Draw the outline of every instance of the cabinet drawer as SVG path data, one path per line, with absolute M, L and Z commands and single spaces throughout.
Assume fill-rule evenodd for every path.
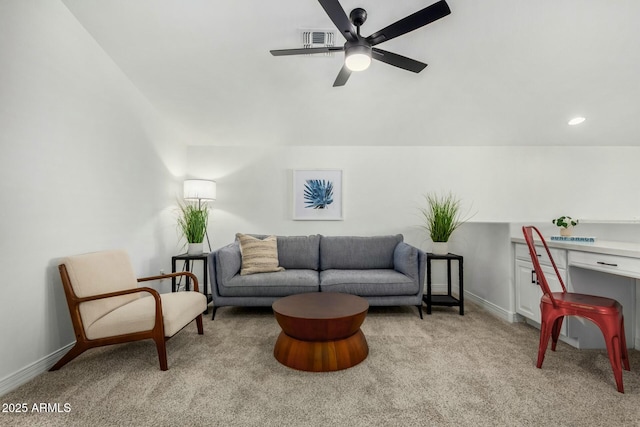
M 558 268 L 562 269 L 566 268 L 567 262 L 566 254 L 566 250 L 562 249 L 554 248 L 549 248 L 552 256 Z M 516 259 L 519 259 L 531 261 L 531 259 L 528 248 L 526 244 L 515 244 L 515 253 Z M 536 250 L 539 256 L 540 264 L 543 265 L 551 265 L 543 246 L 536 245 Z
M 640 279 L 640 259 L 613 255 L 608 255 L 593 253 L 578 251 L 569 251 L 568 258 L 569 265 L 599 271 L 615 274 L 628 277 L 632 277 Z

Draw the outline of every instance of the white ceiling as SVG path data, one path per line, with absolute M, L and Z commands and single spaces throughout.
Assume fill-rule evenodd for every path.
M 273 57 L 268 50 L 300 47 L 300 28 L 333 29 L 332 22 L 316 0 L 62 0 L 67 7 L 134 84 L 162 113 L 185 129 L 190 144 L 237 145 L 640 145 L 640 24 L 640 0 L 447 0 L 453 14 L 377 47 L 430 64 L 417 75 L 376 61 L 364 72 L 353 74 L 345 87 L 331 87 L 342 64 L 343 55 Z M 369 16 L 361 31 L 365 36 L 431 4 L 436 0 L 340 0 L 347 14 L 355 7 L 365 7 Z M 569 127 L 566 122 L 578 114 L 588 118 L 581 126 Z

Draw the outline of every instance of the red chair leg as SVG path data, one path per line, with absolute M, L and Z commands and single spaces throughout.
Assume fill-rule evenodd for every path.
M 610 361 L 613 370 L 614 376 L 616 383 L 618 392 L 624 393 L 621 358 L 620 349 L 621 341 L 619 336 L 607 337 L 607 348 Z
M 554 321 L 552 331 L 552 342 L 551 349 L 552 351 L 556 351 L 556 347 L 560 333 L 564 317 L 565 316 L 560 316 Z
M 624 318 L 623 316 L 620 322 L 621 338 L 621 345 L 622 363 L 625 370 L 630 371 L 630 368 L 628 352 L 626 341 L 626 338 L 624 326 Z
M 549 339 L 551 336 L 552 331 L 548 321 L 543 318 L 541 325 L 540 332 L 540 338 L 538 356 L 536 366 L 537 368 L 541 368 L 543 363 L 545 354 L 548 344 Z
M 622 370 L 622 357 L 623 359 L 622 343 L 625 339 L 621 337 L 622 330 L 619 317 L 601 317 L 595 322 L 600 328 L 603 334 L 605 341 L 609 359 L 613 372 L 618 392 L 624 393 Z

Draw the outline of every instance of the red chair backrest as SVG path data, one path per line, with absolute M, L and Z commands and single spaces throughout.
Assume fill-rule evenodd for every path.
M 545 240 L 539 230 L 533 226 L 523 226 L 522 229 L 529 251 L 538 281 L 543 290 L 543 294 L 548 295 L 554 307 L 556 307 L 556 303 L 549 286 L 548 282 L 540 265 L 539 256 L 536 251 L 533 234 L 534 230 L 542 244 L 553 267 L 562 289 L 562 293 L 566 293 L 566 288 L 558 269 Z

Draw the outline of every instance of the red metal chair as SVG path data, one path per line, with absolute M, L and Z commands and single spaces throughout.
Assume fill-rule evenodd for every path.
M 624 320 L 622 308 L 619 302 L 613 299 L 597 296 L 568 292 L 552 257 L 546 242 L 537 228 L 532 226 L 523 226 L 522 230 L 528 247 L 537 278 L 543 292 L 540 305 L 541 311 L 541 319 L 540 340 L 536 368 L 541 368 L 550 336 L 552 340 L 551 350 L 555 351 L 563 320 L 565 316 L 578 316 L 588 319 L 597 325 L 604 335 L 609 358 L 613 370 L 618 392 L 624 393 L 622 367 L 626 370 L 630 370 L 629 361 L 624 329 Z M 544 247 L 562 288 L 562 292 L 551 292 L 548 283 L 540 265 L 534 242 L 534 230 Z

